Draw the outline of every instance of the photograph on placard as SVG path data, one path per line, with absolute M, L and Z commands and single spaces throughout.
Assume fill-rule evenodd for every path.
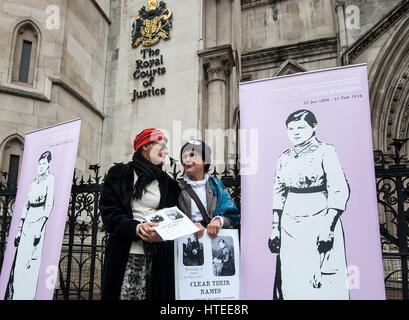
M 212 255 L 213 271 L 214 275 L 219 277 L 226 276 L 231 276 L 235 274 L 234 257 L 234 252 L 233 239 L 230 237 L 222 237 L 220 236 L 212 240 Z
M 187 241 L 183 243 L 183 264 L 186 266 L 200 266 L 204 264 L 204 257 L 203 242 L 194 235 L 187 237 Z

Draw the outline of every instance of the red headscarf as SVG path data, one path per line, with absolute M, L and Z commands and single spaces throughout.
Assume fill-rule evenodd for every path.
M 167 141 L 168 140 L 165 136 L 160 130 L 154 128 L 150 128 L 144 130 L 135 137 L 134 142 L 134 150 L 136 151 L 141 147 L 146 144 L 153 141 L 157 141 L 163 139 Z

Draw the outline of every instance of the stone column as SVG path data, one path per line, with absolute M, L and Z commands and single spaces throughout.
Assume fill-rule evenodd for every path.
M 227 92 L 228 79 L 231 69 L 228 56 L 223 55 L 221 56 L 217 56 L 204 59 L 203 64 L 206 72 L 208 97 L 208 128 L 217 128 L 224 129 L 226 124 L 226 106 L 228 97 Z
M 232 27 L 233 23 L 232 18 L 232 0 L 216 0 L 217 8 L 217 45 L 233 44 L 232 33 Z
M 226 129 L 228 129 L 229 117 L 230 90 L 229 85 L 229 77 L 233 67 L 235 64 L 231 45 L 225 45 L 209 49 L 203 50 L 198 53 L 201 58 L 204 71 L 206 87 L 206 98 L 203 104 L 203 129 L 202 133 L 204 140 L 208 142 L 210 146 L 214 149 L 214 155 L 219 163 L 222 162 L 227 163 L 227 149 L 225 134 Z
M 345 21 L 345 16 L 344 12 L 345 8 L 345 3 L 341 1 L 337 1 L 335 6 L 335 10 L 337 15 L 338 27 L 338 39 L 339 43 L 338 48 L 338 60 L 339 58 L 338 64 L 342 66 L 342 56 L 344 52 L 348 49 L 347 39 L 347 35 Z

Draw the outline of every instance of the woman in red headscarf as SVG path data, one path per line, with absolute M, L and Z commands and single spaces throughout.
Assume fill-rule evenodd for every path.
M 102 300 L 113 300 L 174 299 L 173 241 L 163 241 L 153 228 L 157 224 L 146 220 L 146 216 L 150 215 L 163 208 L 175 206 L 180 192 L 177 182 L 171 179 L 162 169 L 167 153 L 167 139 L 162 132 L 156 129 L 146 129 L 137 135 L 134 141 L 134 148 L 135 152 L 131 161 L 126 164 L 121 163 L 113 166 L 109 171 L 105 179 L 100 201 L 100 208 L 102 220 L 105 228 L 109 235 L 102 279 Z

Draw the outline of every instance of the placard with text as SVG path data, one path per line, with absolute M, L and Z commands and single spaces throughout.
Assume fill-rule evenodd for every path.
M 178 300 L 237 300 L 239 297 L 239 278 L 240 274 L 239 263 L 240 249 L 239 251 L 238 230 L 221 229 L 217 237 L 212 239 L 208 236 L 206 229 L 203 237 L 199 239 L 193 234 L 177 239 L 176 246 L 175 262 L 176 296 Z

